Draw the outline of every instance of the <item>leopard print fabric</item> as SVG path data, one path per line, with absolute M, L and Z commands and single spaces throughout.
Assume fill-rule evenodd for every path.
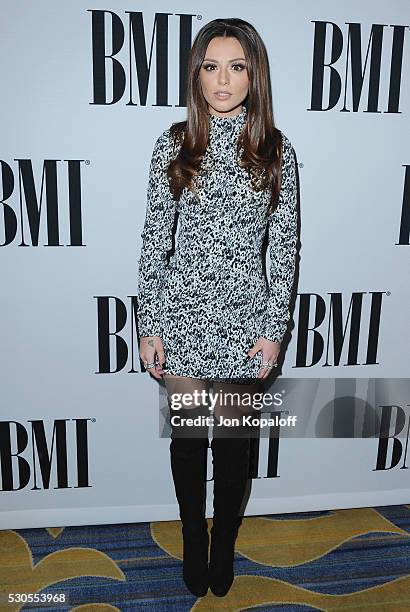
M 140 336 L 158 336 L 162 338 L 166 359 L 164 369 L 166 373 L 219 381 L 241 381 L 256 378 L 263 358 L 260 352 L 252 359 L 247 359 L 247 353 L 260 336 L 277 341 L 282 341 L 290 315 L 288 306 L 294 277 L 297 234 L 296 189 L 296 171 L 292 144 L 283 132 L 282 183 L 278 206 L 268 218 L 269 190 L 253 192 L 247 172 L 238 165 L 236 157 L 237 138 L 247 119 L 247 108 L 243 104 L 241 113 L 232 117 L 219 117 L 209 113 L 209 138 L 201 173 L 197 179 L 195 193 L 184 188 L 179 202 L 172 199 L 166 174 L 167 164 L 176 151 L 168 128 L 155 141 L 149 172 L 146 215 L 142 235 L 142 246 L 138 267 L 138 294 L 137 317 Z M 268 225 L 270 268 L 269 274 L 270 290 L 263 273 L 261 248 Z M 172 249 L 172 237 L 176 213 L 178 213 L 178 228 L 175 251 L 168 260 L 167 253 Z

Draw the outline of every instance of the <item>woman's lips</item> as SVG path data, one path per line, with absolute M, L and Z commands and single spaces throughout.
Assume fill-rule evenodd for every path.
M 218 92 L 214 94 L 216 98 L 223 100 L 227 99 L 232 95 L 229 93 L 218 93 Z

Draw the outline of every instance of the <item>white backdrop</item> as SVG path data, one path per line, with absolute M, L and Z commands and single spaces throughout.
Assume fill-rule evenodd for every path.
M 166 403 L 164 387 L 140 370 L 135 319 L 137 265 L 145 212 L 149 161 L 155 140 L 172 122 L 185 119 L 184 101 L 179 98 L 180 76 L 185 60 L 179 43 L 191 18 L 192 39 L 203 24 L 217 17 L 240 17 L 254 24 L 265 42 L 270 57 L 275 123 L 290 139 L 296 151 L 300 185 L 301 244 L 291 324 L 282 376 L 273 387 L 293 389 L 288 409 L 303 423 L 303 437 L 283 436 L 276 451 L 277 472 L 266 478 L 267 440 L 261 440 L 258 471 L 246 511 L 246 515 L 410 502 L 409 477 L 406 461 L 409 416 L 409 239 L 410 217 L 409 157 L 410 67 L 410 6 L 407 0 L 248 2 L 203 3 L 111 0 L 107 5 L 94 0 L 69 2 L 8 0 L 2 3 L 0 58 L 2 79 L 1 112 L 1 284 L 0 529 L 179 519 L 169 464 L 169 438 L 160 436 Z M 389 439 L 383 452 L 379 426 L 382 402 L 400 406 L 404 420 L 397 431 L 403 441 Z M 144 65 L 148 66 L 156 13 L 162 21 L 152 48 L 152 60 L 144 99 Z M 349 438 L 370 411 L 373 425 L 365 438 Z M 372 402 L 372 379 L 385 379 Z M 208 516 L 212 516 L 212 485 L 209 481 Z M 317 438 L 318 424 L 325 414 L 326 427 Z M 388 409 L 394 426 L 398 409 Z M 130 10 L 136 27 L 131 38 Z M 321 380 L 331 378 L 320 395 Z M 337 322 L 345 336 L 338 339 Z

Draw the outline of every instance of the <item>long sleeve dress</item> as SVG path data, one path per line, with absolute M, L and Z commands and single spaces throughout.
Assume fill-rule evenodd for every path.
M 237 164 L 235 143 L 247 119 L 247 108 L 243 104 L 241 113 L 232 117 L 221 117 L 209 114 L 209 138 L 199 179 L 199 188 L 194 193 L 184 188 L 180 200 L 174 201 L 170 192 L 166 171 L 169 161 L 176 152 L 168 128 L 156 139 L 150 164 L 146 212 L 138 270 L 137 320 L 140 336 L 158 336 L 162 339 L 166 360 L 164 369 L 166 373 L 218 381 L 239 381 L 256 377 L 261 366 L 262 352 L 247 360 L 247 353 L 260 336 L 275 341 L 282 341 L 290 315 L 289 302 L 294 276 L 297 235 L 296 188 L 296 169 L 292 144 L 283 132 L 282 182 L 277 209 L 268 217 L 269 190 L 253 192 L 248 174 Z M 262 246 L 268 224 L 270 266 L 268 286 L 263 272 Z M 167 253 L 172 247 L 172 238 L 176 212 L 178 212 L 178 230 L 174 254 L 167 260 Z

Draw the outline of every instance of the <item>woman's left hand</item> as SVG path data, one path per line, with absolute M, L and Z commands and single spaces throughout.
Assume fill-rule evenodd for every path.
M 267 339 L 263 337 L 259 337 L 257 341 L 248 353 L 249 358 L 253 358 L 258 352 L 262 351 L 262 363 L 268 363 L 275 367 L 280 350 L 281 343 L 279 342 L 267 340 Z M 273 368 L 264 367 L 262 364 L 257 377 L 258 378 L 264 379 L 269 376 Z

